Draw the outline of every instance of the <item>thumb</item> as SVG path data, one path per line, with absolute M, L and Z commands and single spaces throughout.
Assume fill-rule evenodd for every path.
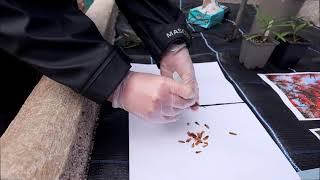
M 196 94 L 193 88 L 184 84 L 177 82 L 171 79 L 168 79 L 170 91 L 172 94 L 177 95 L 185 99 L 191 99 L 195 98 Z

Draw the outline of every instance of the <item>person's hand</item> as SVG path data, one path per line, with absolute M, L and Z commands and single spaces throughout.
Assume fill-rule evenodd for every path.
M 191 109 L 196 110 L 198 109 L 199 101 L 199 93 L 198 84 L 195 75 L 194 69 L 190 55 L 188 49 L 183 46 L 182 45 L 183 49 L 179 49 L 180 44 L 175 47 L 170 47 L 170 49 L 173 49 L 178 48 L 177 52 L 167 52 L 162 58 L 160 62 L 160 71 L 162 76 L 167 76 L 165 77 L 173 78 L 173 72 L 177 72 L 181 78 L 183 84 L 191 88 L 193 92 L 191 93 L 195 95 L 195 96 L 189 98 L 192 98 L 196 100 L 196 104 L 194 104 L 191 108 Z
M 128 74 L 120 84 L 114 92 L 112 98 L 112 106 L 116 108 L 121 108 L 142 118 L 148 121 L 156 122 L 161 123 L 166 123 L 175 121 L 179 119 L 181 114 L 183 110 L 189 107 L 195 103 L 195 99 L 193 98 L 195 95 L 191 88 L 183 84 L 176 82 L 169 78 L 145 73 L 129 72 Z

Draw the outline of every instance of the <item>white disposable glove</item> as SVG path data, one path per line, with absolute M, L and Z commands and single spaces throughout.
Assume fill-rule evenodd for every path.
M 117 108 L 121 108 L 135 115 L 148 121 L 160 123 L 166 123 L 175 121 L 179 119 L 181 114 L 184 109 L 188 108 L 195 103 L 195 99 L 193 98 L 195 95 L 193 90 L 187 86 L 177 82 L 169 78 L 145 73 L 129 72 L 128 74 L 113 93 L 112 102 L 113 107 Z
M 173 45 L 171 48 L 170 46 L 168 52 L 163 56 L 160 62 L 160 69 L 161 75 L 166 77 L 173 78 L 173 73 L 176 72 L 178 73 L 182 80 L 182 83 L 192 89 L 192 94 L 196 95 L 195 96 L 189 98 L 195 99 L 196 103 L 191 107 L 191 109 L 196 110 L 198 109 L 199 101 L 199 93 L 198 84 L 195 75 L 195 73 L 191 58 L 188 50 L 185 46 L 184 44 L 180 45 Z

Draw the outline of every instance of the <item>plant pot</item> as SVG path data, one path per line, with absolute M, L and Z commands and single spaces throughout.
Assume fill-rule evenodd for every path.
M 264 67 L 268 60 L 275 47 L 280 43 L 276 41 L 274 41 L 263 43 L 258 43 L 251 40 L 247 40 L 244 35 L 242 42 L 239 60 L 241 64 L 242 62 L 247 69 L 262 68 Z
M 270 61 L 277 66 L 281 68 L 287 68 L 294 67 L 305 54 L 307 50 L 310 45 L 310 42 L 306 40 L 305 40 L 298 42 L 293 42 L 289 41 L 283 42 L 282 40 L 278 40 L 280 41 L 280 43 L 275 49 L 270 58 Z

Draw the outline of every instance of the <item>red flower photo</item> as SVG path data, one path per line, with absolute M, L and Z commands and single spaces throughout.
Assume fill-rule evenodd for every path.
M 307 72 L 305 73 L 283 73 L 259 75 L 262 79 L 272 87 L 279 95 L 284 102 L 288 107 L 288 108 L 292 110 L 299 120 L 320 120 L 320 72 Z

